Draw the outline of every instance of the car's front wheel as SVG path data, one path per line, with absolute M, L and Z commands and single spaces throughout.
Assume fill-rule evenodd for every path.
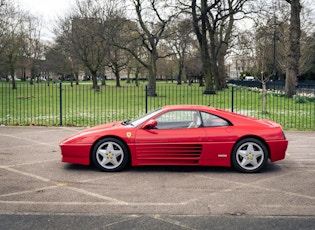
M 102 171 L 111 172 L 115 172 L 120 171 L 125 168 L 129 160 L 129 153 L 128 149 L 125 144 L 125 143 L 118 139 L 114 138 L 106 138 L 99 140 L 94 146 L 92 152 L 92 161 L 94 165 Z
M 234 146 L 231 158 L 233 167 L 237 170 L 241 172 L 253 173 L 261 171 L 266 165 L 267 164 L 268 156 L 268 150 L 265 144 L 261 141 L 257 139 L 253 138 L 247 138 L 240 141 Z

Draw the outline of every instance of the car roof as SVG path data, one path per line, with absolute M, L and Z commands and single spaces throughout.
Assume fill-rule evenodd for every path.
M 266 122 L 263 122 L 259 121 L 259 119 L 244 115 L 216 108 L 210 106 L 200 105 L 169 105 L 165 106 L 162 106 L 162 110 L 166 111 L 179 110 L 197 110 L 206 112 L 210 112 L 217 116 L 219 116 L 227 120 L 232 124 L 252 126 L 266 126 Z M 268 127 L 271 124 L 267 124 Z
M 180 109 L 189 110 L 217 110 L 214 107 L 202 105 L 165 105 L 167 106 L 163 106 L 162 108 L 168 110 Z

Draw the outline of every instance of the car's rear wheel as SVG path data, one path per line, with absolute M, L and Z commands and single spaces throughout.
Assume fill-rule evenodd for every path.
M 125 168 L 129 160 L 129 153 L 128 149 L 125 144 L 125 143 L 118 139 L 114 138 L 104 138 L 100 140 L 94 145 L 92 152 L 92 161 L 94 165 L 102 171 L 111 172 L 115 172 L 120 171 Z
M 234 146 L 231 158 L 233 167 L 237 170 L 241 172 L 253 173 L 261 171 L 266 165 L 267 164 L 268 156 L 268 150 L 265 144 L 261 141 L 257 139 L 253 138 L 247 138 L 240 141 Z

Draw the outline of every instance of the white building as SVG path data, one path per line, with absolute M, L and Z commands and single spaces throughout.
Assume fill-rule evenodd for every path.
M 240 74 L 246 71 L 248 71 L 254 66 L 254 62 L 253 59 L 254 58 L 235 55 L 233 56 L 231 56 L 227 61 L 227 75 L 232 79 L 238 79 L 240 78 Z

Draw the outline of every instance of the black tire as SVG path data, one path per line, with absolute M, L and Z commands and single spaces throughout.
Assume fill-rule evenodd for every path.
M 231 158 L 232 164 L 235 169 L 240 172 L 253 173 L 259 172 L 260 171 L 264 168 L 265 168 L 267 163 L 269 154 L 266 145 L 261 141 L 257 139 L 253 138 L 246 138 L 236 143 L 236 145 L 234 146 Z
M 118 139 L 114 138 L 111 138 L 107 137 L 109 138 L 104 138 L 98 141 L 94 146 L 92 152 L 92 161 L 95 166 L 102 171 L 109 172 L 115 172 L 123 170 L 126 166 L 129 161 L 129 157 L 130 157 L 129 151 L 125 143 L 122 141 Z

